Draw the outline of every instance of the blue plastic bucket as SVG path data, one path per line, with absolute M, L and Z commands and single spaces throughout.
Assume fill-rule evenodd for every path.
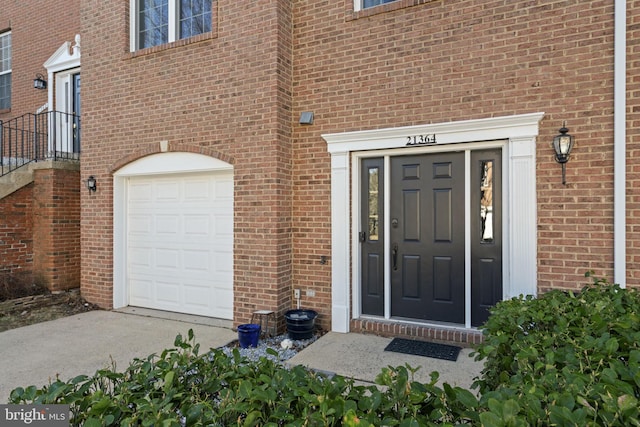
M 237 327 L 238 333 L 238 337 L 239 343 L 241 348 L 257 347 L 261 330 L 261 326 L 258 324 L 242 324 Z

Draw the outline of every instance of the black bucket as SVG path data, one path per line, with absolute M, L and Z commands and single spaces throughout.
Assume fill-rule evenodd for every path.
M 294 310 L 290 310 L 285 313 L 285 317 L 288 334 L 290 339 L 297 340 L 310 339 L 313 335 L 315 324 L 315 320 L 318 314 L 315 310 L 296 309 Z

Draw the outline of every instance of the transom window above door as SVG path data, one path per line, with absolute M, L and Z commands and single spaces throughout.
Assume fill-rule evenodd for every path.
M 212 32 L 212 0 L 131 0 L 131 34 L 132 38 L 131 49 L 133 51 L 168 43 L 206 33 Z

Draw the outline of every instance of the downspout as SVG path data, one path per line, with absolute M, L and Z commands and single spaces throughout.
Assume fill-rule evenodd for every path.
M 615 0 L 614 65 L 614 282 L 626 288 L 626 17 L 626 0 Z

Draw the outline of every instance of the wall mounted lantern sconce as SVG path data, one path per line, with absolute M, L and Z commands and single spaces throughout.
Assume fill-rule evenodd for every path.
M 559 134 L 553 138 L 553 147 L 555 151 L 555 160 L 562 165 L 562 184 L 566 186 L 566 179 L 565 175 L 566 171 L 566 163 L 568 162 L 570 153 L 574 144 L 574 136 L 567 134 L 568 130 L 566 127 L 566 122 L 564 122 L 563 127 L 559 129 Z
M 42 90 L 47 88 L 47 82 L 44 77 L 43 75 L 38 73 L 35 78 L 34 81 L 34 88 L 37 89 Z
M 97 181 L 95 177 L 90 175 L 86 182 L 87 188 L 88 189 L 90 193 L 95 192 L 96 192 L 97 188 Z
M 314 113 L 309 111 L 305 111 L 307 112 L 302 112 L 299 121 L 300 124 L 310 125 L 313 124 L 314 117 Z

